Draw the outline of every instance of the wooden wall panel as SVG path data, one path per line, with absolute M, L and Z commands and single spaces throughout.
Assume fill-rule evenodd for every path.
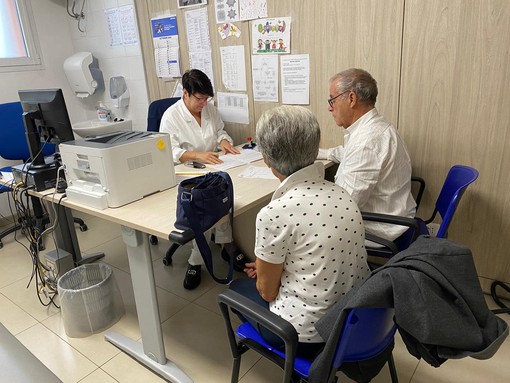
M 291 54 L 310 54 L 311 75 L 310 82 L 310 108 L 316 115 L 322 127 L 322 146 L 327 147 L 338 145 L 343 142 L 343 132 L 336 127 L 327 109 L 327 101 L 329 90 L 328 79 L 336 73 L 350 67 L 361 67 L 371 72 L 378 81 L 380 94 L 377 106 L 380 112 L 393 122 L 397 124 L 400 61 L 403 6 L 404 0 L 393 0 L 389 1 L 367 0 L 358 1 L 346 0 L 317 1 L 309 0 L 268 0 L 268 17 L 292 17 Z M 177 15 L 181 50 L 182 71 L 189 68 L 184 19 L 184 12 L 194 8 L 176 9 L 176 1 L 160 0 L 136 0 L 138 19 L 141 32 L 150 100 L 167 97 L 173 89 L 174 81 L 166 82 L 156 78 L 149 20 L 165 11 Z M 227 129 L 237 143 L 244 142 L 248 136 L 254 136 L 256 121 L 264 111 L 279 104 L 273 103 L 254 103 L 252 98 L 251 53 L 249 21 L 234 23 L 241 29 L 241 38 L 230 38 L 222 40 L 216 30 L 214 10 L 214 0 L 210 0 L 208 5 L 209 27 L 213 52 L 213 60 L 216 91 L 226 91 L 222 84 L 219 51 L 219 46 L 236 45 L 244 45 L 247 67 L 247 80 L 250 114 L 250 122 L 248 126 L 240 124 L 226 124 Z
M 503 0 L 466 1 L 462 0 L 438 0 L 434 1 L 406 0 L 404 20 L 402 78 L 399 127 L 412 157 L 414 173 L 427 179 L 427 189 L 424 202 L 419 215 L 424 216 L 430 212 L 449 168 L 455 164 L 467 164 L 479 170 L 481 176 L 464 194 L 448 237 L 472 248 L 479 277 L 510 281 L 510 238 L 508 234 L 510 227 L 510 150 L 510 47 L 510 2 Z

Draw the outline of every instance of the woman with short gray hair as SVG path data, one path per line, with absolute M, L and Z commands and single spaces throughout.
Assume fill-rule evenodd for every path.
M 356 283 L 364 279 L 369 273 L 364 245 L 364 228 L 361 214 L 356 204 L 344 189 L 324 179 L 324 166 L 322 162 L 314 162 L 319 149 L 320 133 L 319 125 L 312 112 L 301 106 L 280 106 L 265 112 L 258 121 L 256 129 L 257 142 L 266 164 L 281 182 L 268 205 L 261 209 L 257 216 L 256 227 L 255 262 L 246 264 L 245 272 L 249 278 L 236 279 L 230 284 L 230 288 L 244 295 L 288 321 L 294 326 L 299 336 L 298 354 L 307 357 L 315 356 L 323 347 L 324 343 L 313 324 Z M 284 347 L 282 340 L 271 332 L 260 327 L 260 332 L 266 341 L 276 347 Z

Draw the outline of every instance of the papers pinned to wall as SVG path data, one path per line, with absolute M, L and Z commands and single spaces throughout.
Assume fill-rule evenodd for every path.
M 157 76 L 161 78 L 172 78 L 181 76 L 179 53 L 178 31 L 177 24 L 177 20 L 175 15 L 170 15 L 170 16 L 151 19 L 151 24 Z
M 267 0 L 215 0 L 215 6 L 216 22 L 218 23 L 231 22 L 243 20 L 250 20 L 263 17 L 267 17 Z
M 309 93 L 310 71 L 309 54 L 304 54 L 302 55 L 298 55 L 280 56 L 281 62 L 282 100 L 282 104 L 294 104 L 309 105 Z
M 252 54 L 286 54 L 290 53 L 291 21 L 291 17 L 282 17 L 280 18 L 271 18 L 255 20 L 251 22 L 251 28 Z
M 278 102 L 278 55 L 252 55 L 252 71 L 253 91 L 254 101 Z
M 193 69 L 198 69 L 205 73 L 209 78 L 214 87 L 214 79 L 212 63 L 212 58 L 207 9 L 208 8 L 205 7 L 194 10 L 190 10 L 185 13 L 186 29 L 190 66 Z
M 248 96 L 246 94 L 217 92 L 218 110 L 223 121 L 228 122 L 245 124 L 249 124 Z
M 127 5 L 122 7 L 107 9 L 105 12 L 110 41 L 110 46 L 130 45 L 138 43 L 138 36 L 135 13 L 134 12 L 134 5 Z
M 229 90 L 240 91 L 246 91 L 246 73 L 244 51 L 244 46 L 241 45 L 234 46 L 220 47 L 221 62 L 222 68 L 222 78 L 224 86 Z

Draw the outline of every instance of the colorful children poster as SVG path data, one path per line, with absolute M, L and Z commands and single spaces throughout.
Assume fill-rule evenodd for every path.
M 251 38 L 252 42 L 252 54 L 286 54 L 290 53 L 290 43 L 291 21 L 291 17 L 281 17 L 279 18 L 271 18 L 255 20 L 251 22 L 251 28 L 252 34 Z

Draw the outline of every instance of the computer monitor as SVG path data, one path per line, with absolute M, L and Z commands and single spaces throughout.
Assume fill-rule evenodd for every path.
M 29 150 L 32 162 L 30 168 L 43 168 L 48 166 L 44 159 L 41 143 L 50 143 L 57 144 L 75 139 L 62 91 L 61 89 L 34 89 L 32 90 L 19 90 L 18 92 L 24 113 L 23 118 Z

